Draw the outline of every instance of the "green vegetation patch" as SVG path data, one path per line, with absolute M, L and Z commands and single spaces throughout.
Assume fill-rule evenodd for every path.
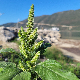
M 45 53 L 44 51 L 44 56 L 49 59 L 55 60 L 59 62 L 62 66 L 62 69 L 69 71 L 70 71 L 75 74 L 79 79 L 80 77 L 80 63 L 73 60 L 68 57 L 63 55 L 63 54 L 57 47 L 53 46 L 52 46 L 48 48 L 47 48 Z

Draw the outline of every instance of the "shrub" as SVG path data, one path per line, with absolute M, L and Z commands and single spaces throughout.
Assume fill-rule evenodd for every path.
M 3 56 L 1 61 L 5 59 L 6 58 L 8 58 L 9 63 L 10 62 L 12 62 L 16 63 L 16 67 L 19 61 L 18 53 L 19 55 L 19 53 L 13 49 L 11 48 L 7 48 L 5 49 L 1 49 L 0 52 Z

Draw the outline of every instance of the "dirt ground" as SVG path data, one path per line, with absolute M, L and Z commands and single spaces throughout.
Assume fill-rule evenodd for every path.
M 6 42 L 0 41 L 0 45 L 2 45 L 2 48 L 6 49 L 7 48 L 12 48 L 16 50 L 17 51 L 19 51 L 19 47 L 16 43 L 12 42 Z
M 63 54 L 68 56 L 75 60 L 79 61 L 80 63 L 80 40 L 76 40 L 66 39 L 63 39 L 59 40 L 59 41 L 56 45 L 63 53 Z

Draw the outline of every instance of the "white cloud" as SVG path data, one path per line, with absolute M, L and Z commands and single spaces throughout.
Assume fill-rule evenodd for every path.
M 0 17 L 2 14 L 3 13 L 0 13 Z
M 18 17 L 18 22 L 20 20 Z
M 0 13 L 0 16 L 4 14 L 5 13 Z

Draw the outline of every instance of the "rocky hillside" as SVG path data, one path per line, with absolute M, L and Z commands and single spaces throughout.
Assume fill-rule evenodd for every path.
M 58 31 L 48 30 L 44 29 L 46 30 L 38 30 L 38 39 L 37 37 L 36 42 L 41 41 L 39 40 L 44 40 L 45 43 L 52 43 L 50 44 L 55 43 L 57 43 L 59 40 L 61 36 L 60 32 Z M 20 30 L 20 28 L 16 29 L 14 27 L 14 29 L 10 27 L 5 27 L 7 28 L 3 27 L 0 27 L 0 32 L 1 30 L 0 35 L 1 38 L 0 41 L 6 42 L 16 39 L 14 38 L 18 38 L 18 32 L 17 34 L 18 30 Z M 24 31 L 28 30 L 26 29 L 28 28 L 24 28 Z

